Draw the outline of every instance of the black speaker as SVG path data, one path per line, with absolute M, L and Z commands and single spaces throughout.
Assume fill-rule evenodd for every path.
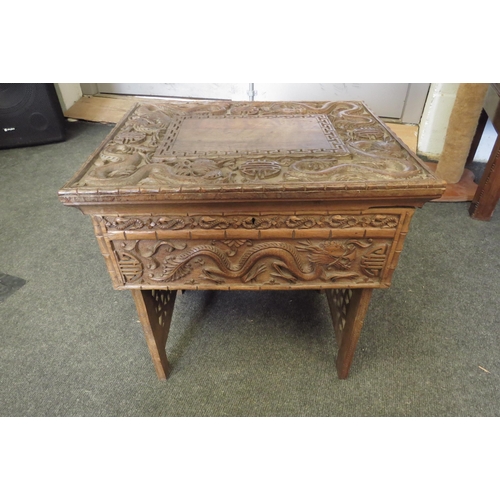
M 54 84 L 12 83 L 0 83 L 0 148 L 9 148 L 43 144 L 57 142 L 65 140 L 65 121 Z

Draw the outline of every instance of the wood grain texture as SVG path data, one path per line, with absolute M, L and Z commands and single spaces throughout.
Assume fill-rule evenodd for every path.
M 360 102 L 281 103 L 213 102 L 177 103 L 138 105 L 130 111 L 78 173 L 60 192 L 61 201 L 70 204 L 164 201 L 236 200 L 302 198 L 328 199 L 341 197 L 346 199 L 402 197 L 420 198 L 426 201 L 442 194 L 444 185 L 390 130 Z
M 175 302 L 176 292 L 152 290 L 152 291 L 132 290 L 132 295 L 134 299 L 138 313 L 139 318 L 143 328 L 146 340 L 157 375 L 159 379 L 167 379 L 170 369 L 165 348 L 167 340 Z
M 500 197 L 500 170 L 499 166 L 500 158 L 500 84 L 494 83 L 489 87 L 485 101 L 484 108 L 498 135 L 492 150 L 488 161 L 469 209 L 471 217 L 478 220 L 487 221 L 491 220 L 495 209 Z
M 112 124 L 117 124 L 125 117 L 132 107 L 140 103 L 145 104 L 154 104 L 169 101 L 166 99 L 145 98 L 132 96 L 126 96 L 98 95 L 96 96 L 84 96 L 63 113 L 66 118 L 80 120 Z
M 348 377 L 349 371 L 352 364 L 357 344 L 358 343 L 364 320 L 368 310 L 373 290 L 374 289 L 360 289 L 358 290 L 327 290 L 326 292 L 338 345 L 338 352 L 336 364 L 339 378 L 344 379 Z
M 333 319 L 339 344 L 337 367 L 340 378 L 347 377 L 373 288 L 389 288 L 415 208 L 443 194 L 444 185 L 399 138 L 360 102 L 198 102 L 136 103 L 76 174 L 59 192 L 60 201 L 80 209 L 92 218 L 95 234 L 115 289 L 131 289 L 159 379 L 167 376 L 169 367 L 165 349 L 176 290 L 278 290 L 325 289 L 331 308 L 342 298 L 344 313 Z
M 67 118 L 104 123 L 117 123 L 121 121 L 130 110 L 133 105 L 140 103 L 158 103 L 165 102 L 172 99 L 160 99 L 144 98 L 133 96 L 107 96 L 103 94 L 98 96 L 84 96 L 64 113 Z M 418 125 L 386 122 L 387 127 L 408 146 L 413 153 L 417 152 Z
M 165 289 L 276 290 L 301 288 L 362 287 L 388 287 L 399 257 L 413 209 L 374 209 L 352 212 L 297 212 L 292 215 L 286 212 L 255 212 L 223 214 L 207 213 L 203 215 L 192 213 L 133 215 L 125 216 L 93 215 L 95 230 L 115 288 Z
M 478 220 L 487 221 L 491 220 L 495 209 L 500 197 L 500 134 L 499 134 L 492 149 L 492 153 L 488 161 L 474 197 L 470 206 L 469 211 L 471 217 Z

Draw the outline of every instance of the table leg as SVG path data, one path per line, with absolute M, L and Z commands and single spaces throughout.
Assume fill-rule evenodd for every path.
M 336 362 L 339 379 L 344 379 L 348 376 L 365 317 L 368 309 L 373 290 L 370 287 L 365 289 L 330 289 L 326 290 L 327 299 L 329 304 L 334 328 L 338 346 L 337 363 Z
M 493 213 L 500 198 L 500 170 L 499 166 L 500 160 L 500 134 L 499 134 L 493 147 L 492 152 L 478 186 L 473 200 L 469 208 L 469 212 L 472 218 L 477 220 L 488 221 L 492 218 Z
M 480 115 L 478 123 L 475 134 L 472 141 L 468 156 L 466 160 L 466 166 L 474 160 L 475 153 L 476 153 L 485 128 L 488 120 L 488 116 L 484 109 L 483 109 Z
M 176 295 L 176 291 L 160 290 L 139 290 L 133 289 L 132 293 L 137 309 L 139 318 L 143 328 L 147 344 L 159 379 L 167 379 L 169 372 L 169 365 L 165 348 L 173 312 Z

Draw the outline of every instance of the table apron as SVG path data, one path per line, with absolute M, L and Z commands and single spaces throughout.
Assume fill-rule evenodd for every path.
M 270 214 L 256 217 L 247 214 L 216 217 L 212 214 L 189 216 L 163 215 L 123 216 L 93 216 L 95 232 L 115 289 L 183 289 L 258 290 L 360 288 L 389 288 L 414 209 L 401 209 L 399 213 L 374 212 L 361 214 L 309 215 Z

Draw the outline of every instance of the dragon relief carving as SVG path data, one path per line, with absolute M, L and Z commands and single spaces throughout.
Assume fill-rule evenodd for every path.
M 332 239 L 296 241 L 292 240 L 274 241 L 228 240 L 220 241 L 197 240 L 188 242 L 177 240 L 159 241 L 143 240 L 114 242 L 117 262 L 123 276 L 124 283 L 157 285 L 161 283 L 167 285 L 200 284 L 228 285 L 256 283 L 264 286 L 284 284 L 293 285 L 297 283 L 317 284 L 337 282 L 342 283 L 376 283 L 381 277 L 386 261 L 391 240 Z
M 143 105 L 138 107 L 93 161 L 88 170 L 75 185 L 93 187 L 142 187 L 227 184 L 275 184 L 282 185 L 305 182 L 349 182 L 424 178 L 429 175 L 391 135 L 361 103 L 353 102 L 308 103 L 235 103 L 216 104 L 198 103 Z M 182 123 L 182 117 L 217 117 L 221 119 L 233 116 L 292 117 L 306 114 L 317 115 L 326 139 L 339 141 L 339 153 L 319 150 L 312 153 L 303 150 L 291 151 L 285 154 L 281 151 L 242 154 L 216 151 L 205 153 L 200 157 L 196 155 L 158 156 L 159 147 Z

